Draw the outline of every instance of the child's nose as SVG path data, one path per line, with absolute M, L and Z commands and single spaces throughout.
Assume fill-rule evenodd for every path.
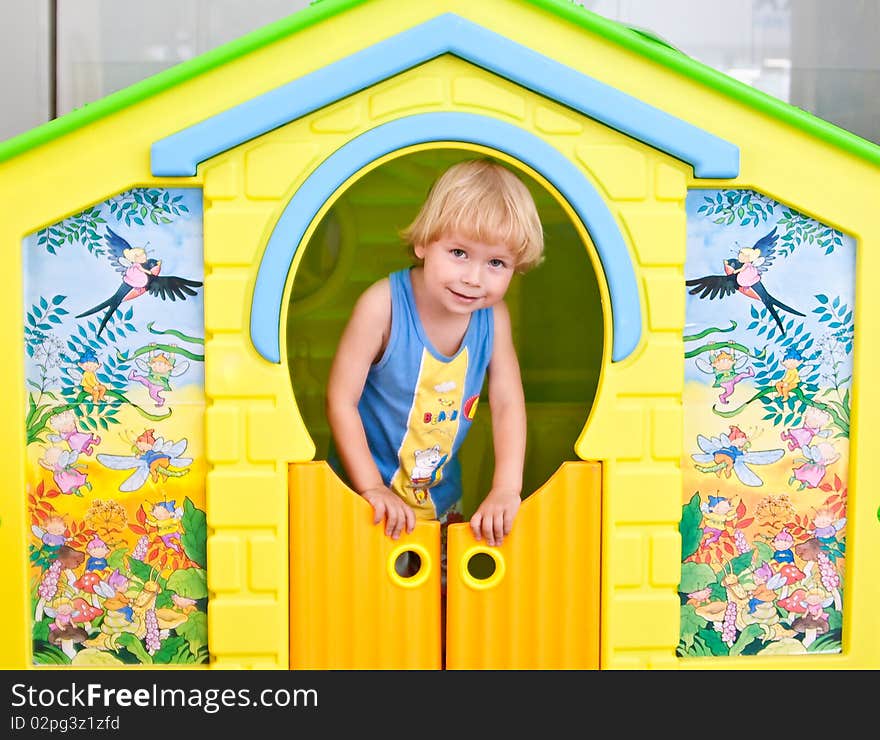
M 481 266 L 475 263 L 471 263 L 466 267 L 463 279 L 467 284 L 477 286 L 480 284 L 481 278 Z

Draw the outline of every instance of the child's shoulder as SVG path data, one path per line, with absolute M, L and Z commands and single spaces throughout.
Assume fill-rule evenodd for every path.
M 504 300 L 499 300 L 492 308 L 492 318 L 496 331 L 506 329 L 510 332 L 511 326 L 511 322 L 510 309 Z
M 391 288 L 390 277 L 387 276 L 374 282 L 364 290 L 359 299 L 367 302 L 386 301 L 390 301 L 391 295 Z
M 355 305 L 354 311 L 360 314 L 368 314 L 374 318 L 380 318 L 390 314 L 391 310 L 391 287 L 389 278 L 385 277 L 374 282 L 361 293 Z

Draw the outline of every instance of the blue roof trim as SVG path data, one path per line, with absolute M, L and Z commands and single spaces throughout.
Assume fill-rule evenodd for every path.
M 450 53 L 575 110 L 693 166 L 695 177 L 718 179 L 735 178 L 739 173 L 739 147 L 711 134 L 485 28 L 453 14 L 444 14 L 374 45 L 154 143 L 150 155 L 153 176 L 194 176 L 200 163 L 300 117 L 436 57 Z
M 642 315 L 636 277 L 626 244 L 603 198 L 570 160 L 542 139 L 513 125 L 493 118 L 467 113 L 439 112 L 405 117 L 379 126 L 355 138 L 336 151 L 313 172 L 291 198 L 270 237 L 259 266 L 252 302 L 250 328 L 252 342 L 261 356 L 273 363 L 279 363 L 282 304 L 285 284 L 296 252 L 309 225 L 330 197 L 350 178 L 379 157 L 410 146 L 432 142 L 444 143 L 457 142 L 477 144 L 508 154 L 541 174 L 561 193 L 587 228 L 599 254 L 610 294 L 612 319 L 612 361 L 620 361 L 629 356 L 637 346 L 641 337 Z

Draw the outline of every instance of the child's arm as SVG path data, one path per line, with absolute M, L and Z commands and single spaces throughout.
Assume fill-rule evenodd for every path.
M 371 364 L 380 356 L 390 327 L 391 311 L 390 286 L 387 279 L 373 284 L 359 298 L 341 338 L 329 374 L 326 409 L 329 423 L 341 462 L 355 490 L 370 503 L 374 511 L 374 524 L 385 520 L 385 533 L 394 539 L 398 538 L 405 526 L 407 532 L 411 532 L 415 525 L 415 512 L 398 496 L 386 486 L 370 452 L 358 405 Z
M 512 339 L 509 311 L 504 303 L 500 302 L 494 306 L 494 347 L 488 370 L 488 392 L 492 418 L 495 467 L 491 489 L 471 519 L 470 525 L 477 540 L 484 538 L 490 546 L 500 546 L 505 536 L 509 534 L 521 502 L 521 491 L 526 439 L 526 412 L 519 365 Z

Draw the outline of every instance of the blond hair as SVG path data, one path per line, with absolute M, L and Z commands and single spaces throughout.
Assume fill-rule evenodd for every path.
M 146 250 L 139 247 L 127 248 L 123 250 L 123 257 L 131 262 L 136 262 L 140 264 L 146 261 L 147 257 Z
M 739 253 L 742 257 L 743 261 L 752 262 L 756 261 L 757 259 L 761 257 L 761 249 L 745 247 L 741 249 Z
M 541 263 L 544 249 L 543 229 L 532 196 L 522 181 L 512 172 L 499 164 L 486 159 L 463 161 L 447 169 L 433 185 L 415 220 L 399 234 L 411 245 L 427 245 L 440 238 L 454 234 L 488 244 L 504 244 L 514 253 L 517 272 L 525 272 Z

